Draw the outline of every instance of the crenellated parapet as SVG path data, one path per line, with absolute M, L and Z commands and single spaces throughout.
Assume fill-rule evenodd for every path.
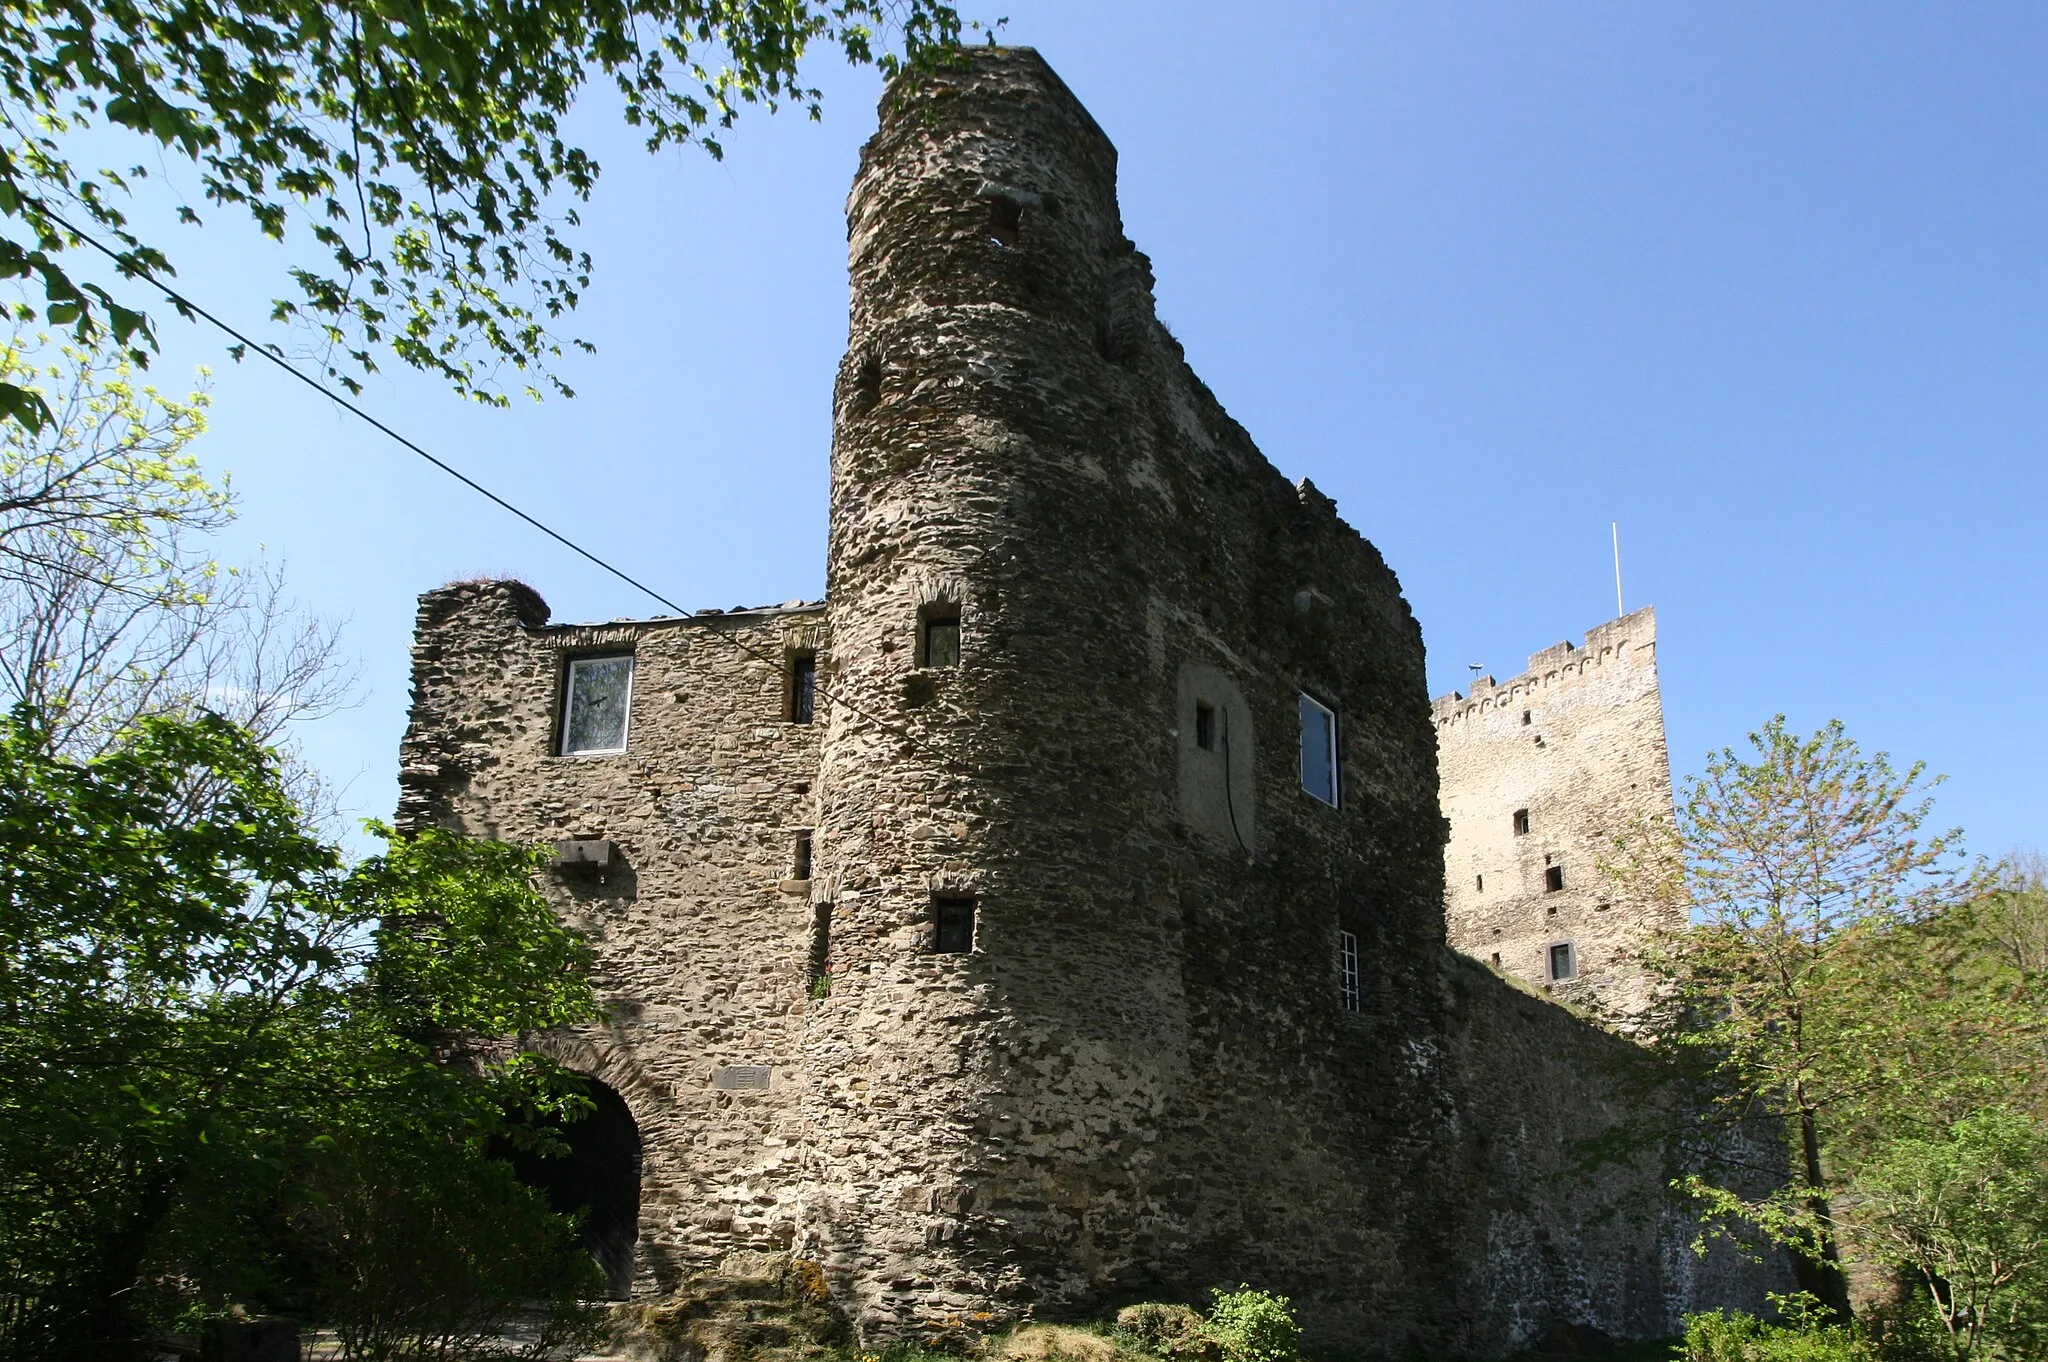
M 1580 684 L 1655 682 L 1656 622 L 1654 607 L 1646 606 L 1586 631 L 1578 645 L 1566 640 L 1530 654 L 1526 670 L 1502 683 L 1489 674 L 1475 678 L 1466 694 L 1453 691 L 1431 701 L 1432 720 L 1440 731 L 1548 696 L 1560 696 Z

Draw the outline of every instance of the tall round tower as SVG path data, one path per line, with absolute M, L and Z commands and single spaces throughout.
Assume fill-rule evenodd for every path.
M 830 887 L 830 990 L 809 1017 L 811 1177 L 805 1237 L 833 1276 L 853 1288 L 867 1330 L 1055 1306 L 1091 1295 L 1106 1269 L 1090 1238 L 1128 1244 L 1148 1210 L 1132 1201 L 1126 1160 L 1143 1161 L 1162 1104 L 1160 1060 L 1177 1052 L 1177 916 L 1159 892 L 1149 854 L 1127 836 L 1147 823 L 1169 725 L 1152 712 L 1139 722 L 1126 702 L 1151 688 L 1142 527 L 1123 512 L 1129 456 L 1115 432 L 1143 415 L 1105 401 L 1102 381 L 1145 282 L 1114 203 L 1115 150 L 1055 74 L 1030 50 L 974 50 L 951 70 L 892 86 L 848 204 L 853 314 L 837 391 L 828 582 L 836 667 L 820 784 L 819 857 Z
M 867 1336 L 1098 1308 L 1121 1296 L 1202 1286 L 1243 1270 L 1298 1287 L 1328 1275 L 1330 1295 L 1366 1312 L 1406 1289 L 1413 1227 L 1443 1217 L 1414 1173 L 1437 1146 L 1430 1070 L 1383 1059 L 1435 1025 L 1428 970 L 1393 971 L 1361 991 L 1357 959 L 1423 961 L 1441 940 L 1439 819 L 1419 633 L 1386 566 L 1312 487 L 1283 480 L 1192 374 L 1152 312 L 1149 266 L 1121 230 L 1114 149 L 1035 51 L 988 48 L 891 85 L 849 201 L 852 327 L 837 386 L 828 578 L 832 642 L 817 828 L 819 959 L 830 972 L 806 1014 L 805 1197 L 798 1252 L 819 1261 Z M 1311 714 L 1321 766 L 1303 765 Z M 1396 1147 L 1400 1173 L 1375 1171 Z

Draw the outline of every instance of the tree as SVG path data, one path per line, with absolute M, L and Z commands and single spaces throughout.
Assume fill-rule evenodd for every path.
M 1945 1331 L 1955 1358 L 1970 1359 L 1989 1345 L 2004 1356 L 2038 1356 L 2048 1339 L 2048 1127 L 2030 1114 L 1994 1107 L 1965 1116 L 1939 1134 L 1895 1139 L 1883 1146 L 1854 1176 L 1851 1241 L 1876 1260 L 1904 1267 Z
M 308 320 L 336 351 L 327 372 L 353 389 L 383 354 L 439 376 L 475 397 L 498 401 L 496 370 L 542 371 L 562 350 L 550 328 L 580 301 L 592 263 L 568 238 L 600 167 L 564 137 L 562 123 L 591 79 L 607 82 L 650 150 L 693 141 L 720 156 L 719 135 L 746 105 L 798 104 L 817 117 L 820 93 L 800 78 L 801 60 L 820 45 L 893 71 L 904 58 L 927 62 L 959 40 L 962 22 L 944 0 L 545 0 L 529 5 L 496 0 L 368 0 L 237 0 L 202 7 L 169 0 L 0 0 L 0 274 L 39 289 L 41 319 L 86 343 L 105 332 L 140 365 L 153 344 L 149 318 L 67 264 L 82 229 L 110 239 L 121 276 L 174 274 L 165 249 L 133 232 L 120 205 L 145 168 L 90 170 L 72 161 L 73 138 L 94 128 L 134 134 L 155 153 L 192 165 L 205 204 L 246 212 L 274 240 L 302 230 L 328 259 L 291 269 L 297 296 L 276 302 L 273 316 Z M 40 426 L 52 418 L 46 404 L 14 380 L 0 380 L 0 416 Z M 186 203 L 180 217 L 198 223 L 199 205 Z
M 548 1266 L 558 1286 L 573 1254 L 566 1226 L 485 1159 L 491 1139 L 545 1141 L 544 1122 L 580 1108 L 574 1089 L 554 1067 L 516 1046 L 501 1059 L 466 1050 L 464 1037 L 512 1035 L 596 1017 L 581 940 L 561 925 L 531 883 L 538 852 L 428 831 L 354 867 L 302 827 L 271 752 L 217 715 L 142 718 L 115 747 L 85 761 L 55 751 L 28 710 L 0 722 L 0 1354 L 25 1360 L 107 1356 L 154 1317 L 281 1290 L 333 1305 L 343 1281 L 404 1282 L 374 1251 L 401 1237 L 415 1257 L 467 1263 L 468 1297 L 429 1303 L 369 1331 L 471 1330 L 537 1285 L 519 1259 Z M 417 1216 L 376 1221 L 372 1211 L 417 1197 Z M 468 1243 L 461 1226 L 490 1231 Z
M 1644 956 L 1662 983 L 1666 1006 L 1657 1030 L 1665 1053 L 1696 1070 L 1703 1143 L 1683 1184 L 1713 1215 L 1746 1221 L 1795 1251 L 1804 1288 L 1838 1313 L 1849 1309 L 1831 1200 L 1837 1184 L 1829 1141 L 1868 1118 L 1872 1105 L 1904 1083 L 1902 1030 L 1915 1020 L 1883 986 L 1897 957 L 1870 949 L 1889 929 L 1920 921 L 1968 894 L 1955 831 L 1922 834 L 1932 808 L 1922 764 L 1899 772 L 1884 753 L 1865 756 L 1837 720 L 1807 739 L 1793 735 L 1780 715 L 1750 737 L 1751 754 L 1722 750 L 1684 788 L 1674 822 L 1642 824 L 1623 840 L 1611 869 L 1636 893 L 1679 907 L 1691 926 L 1655 937 Z M 1760 1124 L 1785 1131 L 1789 1178 L 1759 1187 L 1754 1168 L 1737 1177 L 1742 1143 Z
M 19 335 L 0 351 L 0 374 L 50 396 L 56 419 L 35 432 L 19 424 L 0 425 L 0 709 L 26 703 L 39 713 L 42 733 L 58 748 L 78 756 L 102 752 L 142 715 L 212 709 L 233 719 L 268 744 L 283 740 L 288 724 L 329 712 L 346 702 L 352 679 L 337 663 L 337 631 L 292 609 L 280 570 L 267 564 L 248 571 L 224 567 L 205 554 L 202 540 L 235 516 L 232 494 L 208 481 L 188 447 L 205 430 L 205 392 L 180 401 L 136 385 L 130 365 L 69 346 L 54 350 Z M 293 764 L 294 791 L 302 804 L 325 802 L 310 771 Z

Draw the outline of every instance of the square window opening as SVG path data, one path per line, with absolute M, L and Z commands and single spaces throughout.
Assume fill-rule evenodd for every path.
M 632 654 L 571 658 L 566 666 L 559 752 L 563 755 L 596 755 L 621 753 L 626 747 L 634 662 Z
M 970 898 L 940 898 L 934 900 L 934 950 L 938 953 L 971 953 L 974 947 L 976 920 L 976 901 Z
M 1525 808 L 1514 811 L 1512 818 L 1512 826 L 1513 834 L 1519 836 L 1528 834 L 1530 827 L 1529 811 Z
M 792 853 L 792 878 L 798 880 L 809 880 L 812 876 L 813 833 L 807 829 L 795 834 Z
M 1339 931 L 1339 966 L 1340 1000 L 1343 1010 L 1350 1013 L 1358 1013 L 1361 1009 L 1360 956 L 1358 935 L 1348 931 Z
M 1560 891 L 1565 887 L 1563 867 L 1552 865 L 1545 869 L 1545 892 L 1555 892 Z
M 955 607 L 929 607 L 921 614 L 918 643 L 918 666 L 928 668 L 950 668 L 959 665 L 961 634 L 959 613 Z
M 1300 735 L 1300 777 L 1302 788 L 1313 797 L 1333 807 L 1339 805 L 1339 758 L 1337 713 L 1304 692 L 1299 697 Z
M 1216 746 L 1216 711 L 1212 705 L 1198 701 L 1195 708 L 1195 745 L 1202 750 L 1214 751 Z
M 815 711 L 817 664 L 815 654 L 805 652 L 792 655 L 789 664 L 789 690 L 788 721 L 797 724 L 813 723 Z
M 1559 942 L 1551 944 L 1548 948 L 1548 972 L 1550 980 L 1557 982 L 1573 979 L 1576 975 L 1575 949 L 1571 942 Z

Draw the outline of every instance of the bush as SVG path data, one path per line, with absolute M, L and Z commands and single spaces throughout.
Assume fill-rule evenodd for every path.
M 1209 1335 L 1206 1322 L 1198 1311 L 1186 1305 L 1169 1303 L 1142 1303 L 1122 1308 L 1115 1317 L 1116 1330 L 1136 1348 L 1175 1362 L 1220 1362 L 1222 1350 L 1218 1342 Z
M 1300 1354 L 1300 1327 L 1291 1313 L 1289 1299 L 1242 1285 L 1234 1293 L 1215 1288 L 1206 1331 L 1221 1346 L 1227 1362 L 1297 1362 Z
M 1878 1362 L 1878 1353 L 1870 1342 L 1848 1327 L 1820 1324 L 1806 1317 L 1787 1325 L 1773 1325 L 1748 1314 L 1717 1311 L 1686 1316 L 1684 1342 L 1685 1362 Z

